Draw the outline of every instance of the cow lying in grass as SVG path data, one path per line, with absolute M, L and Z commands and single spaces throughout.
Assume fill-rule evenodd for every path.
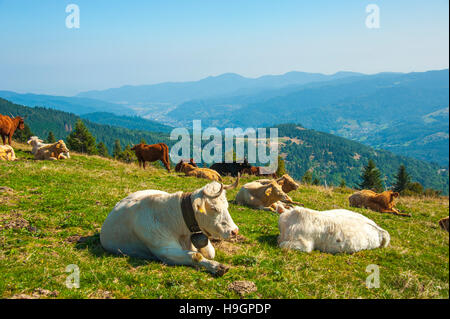
M 399 193 L 391 191 L 385 191 L 381 193 L 376 193 L 370 190 L 363 190 L 357 192 L 353 194 L 349 197 L 349 202 L 350 206 L 355 207 L 361 207 L 371 209 L 371 210 L 383 213 L 389 213 L 401 216 L 411 217 L 411 215 L 406 213 L 400 213 L 395 207 L 395 199 L 399 197 Z
M 243 185 L 236 196 L 236 203 L 239 204 L 248 206 L 253 208 L 266 210 L 281 213 L 286 209 L 285 205 L 283 203 L 294 205 L 299 204 L 292 201 L 292 199 L 283 191 L 281 186 L 274 180 L 269 183 L 262 184 L 256 181 Z
M 185 160 L 180 160 L 178 164 L 175 167 L 175 172 L 181 172 L 181 168 L 183 163 L 188 163 L 192 166 L 194 167 L 198 167 L 194 160 L 193 161 L 193 157 L 192 159 L 191 157 L 189 161 Z
M 106 219 L 101 229 L 100 240 L 103 247 L 113 253 L 149 259 L 158 259 L 168 264 L 175 265 L 186 265 L 204 268 L 211 273 L 220 276 L 227 271 L 228 267 L 212 260 L 215 256 L 215 251 L 209 240 L 203 234 L 204 240 L 202 245 L 192 239 L 193 232 L 200 231 L 212 238 L 228 239 L 237 236 L 238 228 L 233 221 L 228 211 L 228 202 L 225 194 L 227 189 L 231 189 L 237 186 L 239 179 L 238 177 L 233 185 L 224 185 L 217 182 L 213 182 L 191 193 L 178 192 L 171 194 L 157 190 L 145 190 L 134 193 L 117 203 Z
M 0 160 L 5 161 L 15 161 L 16 159 L 15 153 L 13 148 L 9 145 L 0 145 Z
M 378 226 L 371 220 L 358 213 L 342 209 L 326 211 L 316 211 L 311 209 L 300 207 L 295 207 L 279 216 L 279 232 L 278 243 L 281 248 L 293 249 L 308 253 L 314 250 L 335 254 L 336 253 L 354 253 L 362 250 L 386 247 L 390 241 L 390 237 L 389 233 Z
M 198 178 L 202 178 L 214 181 L 222 181 L 220 174 L 215 171 L 211 169 L 205 168 L 201 168 L 195 167 L 190 164 L 186 163 L 182 163 L 180 167 L 180 172 L 184 172 L 186 176 L 193 176 Z
M 64 154 L 69 152 L 69 151 L 65 144 L 63 140 L 60 140 L 54 143 L 45 145 L 38 148 L 34 156 L 36 160 L 54 160 L 67 159 L 67 158 Z
M 40 139 L 36 136 L 32 136 L 26 143 L 33 147 L 32 148 L 31 152 L 32 154 L 36 154 L 39 148 L 50 145 L 52 144 L 48 144 L 44 143 L 44 141 Z M 70 157 L 69 151 L 62 154 L 63 155 L 67 158 L 71 158 Z

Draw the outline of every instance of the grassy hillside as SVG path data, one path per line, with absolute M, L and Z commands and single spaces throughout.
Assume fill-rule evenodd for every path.
M 244 296 L 253 298 L 449 298 L 449 235 L 436 225 L 439 219 L 449 214 L 449 198 L 401 198 L 397 206 L 402 210 L 412 213 L 413 217 L 409 218 L 381 214 L 364 209 L 353 209 L 372 219 L 391 234 L 391 244 L 387 248 L 361 252 L 351 255 L 342 254 L 332 255 L 315 251 L 310 254 L 280 250 L 276 243 L 278 232 L 276 214 L 251 209 L 231 203 L 238 190 L 226 193 L 230 203 L 229 210 L 243 237 L 237 242 L 216 242 L 217 252 L 216 260 L 231 266 L 230 271 L 222 278 L 215 278 L 206 272 L 183 266 L 170 267 L 158 262 L 113 255 L 105 252 L 99 242 L 99 231 L 107 215 L 117 202 L 132 192 L 150 188 L 173 192 L 181 190 L 191 191 L 204 185 L 206 180 L 185 177 L 154 168 L 144 171 L 133 164 L 129 165 L 98 157 L 73 154 L 71 160 L 54 162 L 32 160 L 26 145 L 14 145 L 19 162 L 0 162 L 0 297 L 7 298 L 28 295 L 55 298 L 238 298 L 237 294 L 226 287 L 235 280 L 247 280 L 256 283 L 257 291 Z M 345 189 L 303 186 L 289 195 L 309 208 L 318 209 L 349 208 L 347 198 L 352 191 Z M 380 266 L 380 289 L 366 289 L 365 282 L 367 276 L 366 267 L 372 263 Z M 67 274 L 65 269 L 71 263 L 80 267 L 80 289 L 68 289 L 65 285 Z

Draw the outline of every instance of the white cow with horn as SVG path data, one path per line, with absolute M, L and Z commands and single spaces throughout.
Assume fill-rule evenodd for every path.
M 230 216 L 225 191 L 237 187 L 239 180 L 239 176 L 233 185 L 225 185 L 213 181 L 202 188 L 189 193 L 178 192 L 170 194 L 166 192 L 157 190 L 147 190 L 135 192 L 117 203 L 106 219 L 101 229 L 100 240 L 103 247 L 109 252 L 148 259 L 158 259 L 168 264 L 175 265 L 186 265 L 205 268 L 209 272 L 220 277 L 227 272 L 229 267 L 212 260 L 215 256 L 215 251 L 208 238 L 212 237 L 227 239 L 237 236 L 238 228 Z

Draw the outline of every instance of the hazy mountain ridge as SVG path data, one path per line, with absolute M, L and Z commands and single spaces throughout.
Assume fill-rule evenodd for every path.
M 23 94 L 10 91 L 0 91 L 0 97 L 6 99 L 15 103 L 32 107 L 37 106 L 55 109 L 79 115 L 96 112 L 112 112 L 117 114 L 128 115 L 134 114 L 134 111 L 124 106 L 105 101 L 87 98 L 77 97 L 58 96 L 39 94 L 35 94 L 29 93 Z

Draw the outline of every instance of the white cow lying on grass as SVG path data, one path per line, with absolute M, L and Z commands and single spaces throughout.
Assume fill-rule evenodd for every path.
M 101 244 L 107 251 L 137 257 L 149 259 L 158 259 L 168 264 L 202 267 L 214 274 L 220 276 L 227 271 L 228 267 L 212 260 L 215 256 L 215 251 L 207 237 L 203 235 L 203 245 L 198 245 L 198 250 L 191 241 L 191 234 L 200 230 L 209 237 L 217 237 L 223 239 L 228 239 L 238 235 L 238 228 L 233 221 L 228 211 L 228 203 L 224 190 L 234 188 L 238 185 L 239 177 L 233 185 L 224 185 L 217 182 L 213 182 L 191 193 L 178 192 L 171 194 L 157 190 L 147 190 L 135 192 L 119 202 L 109 214 L 102 227 L 100 237 Z M 198 227 L 196 231 L 192 227 L 193 222 Z
M 378 226 L 371 220 L 358 213 L 342 209 L 331 210 L 322 212 L 297 206 L 292 209 L 280 215 L 278 224 L 280 232 L 278 239 L 278 243 L 281 248 L 286 248 L 309 252 L 316 250 L 333 254 L 338 253 L 353 253 L 361 250 L 378 248 L 387 246 L 390 241 L 390 237 L 389 233 Z
M 32 146 L 31 154 L 36 155 L 37 151 L 42 147 L 52 145 L 44 143 L 44 141 L 40 139 L 36 136 L 32 136 L 26 143 Z M 66 157 L 68 160 L 70 157 L 70 156 L 69 152 L 63 152 L 62 155 Z

